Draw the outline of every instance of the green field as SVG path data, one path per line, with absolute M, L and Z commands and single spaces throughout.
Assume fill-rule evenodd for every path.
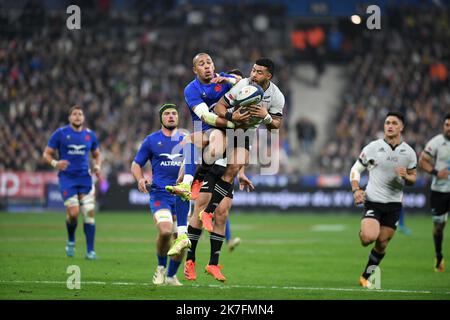
M 141 213 L 111 213 L 99 212 L 97 218 L 96 251 L 100 259 L 96 261 L 85 261 L 84 256 L 85 244 L 81 219 L 77 231 L 77 249 L 75 258 L 66 258 L 64 250 L 66 235 L 63 213 L 27 214 L 0 213 L 0 299 L 168 299 L 172 300 L 197 299 L 434 299 L 450 299 L 450 272 L 440 273 L 433 272 L 434 250 L 431 233 L 431 219 L 425 215 L 407 215 L 407 224 L 413 231 L 411 237 L 398 233 L 391 242 L 381 268 L 381 290 L 362 289 L 357 285 L 358 278 L 367 260 L 369 249 L 360 246 L 358 237 L 359 215 L 303 214 L 234 214 L 231 218 L 233 235 L 241 237 L 244 241 L 234 252 L 222 251 L 221 262 L 224 266 L 223 273 L 228 278 L 225 284 L 219 283 L 202 271 L 209 259 L 209 238 L 204 234 L 198 246 L 197 257 L 198 280 L 194 282 L 184 281 L 181 267 L 177 275 L 183 283 L 183 287 L 156 287 L 150 282 L 156 265 L 155 246 L 155 230 L 150 215 Z M 65 271 L 69 265 L 78 265 L 81 270 L 81 290 L 69 290 L 66 285 L 68 275 Z M 444 256 L 450 257 L 450 237 L 447 230 L 444 246 Z

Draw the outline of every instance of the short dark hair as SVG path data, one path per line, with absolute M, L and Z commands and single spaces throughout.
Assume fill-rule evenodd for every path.
M 274 76 L 275 66 L 274 62 L 272 60 L 268 58 L 263 57 L 256 60 L 255 64 L 266 67 L 270 73 Z
M 225 72 L 228 74 L 232 74 L 237 75 L 241 77 L 243 77 L 243 72 L 239 69 L 232 69 Z
M 79 105 L 75 105 L 73 106 L 69 109 L 68 114 L 70 116 L 74 110 L 81 110 L 83 113 L 83 110 L 81 106 Z
M 401 112 L 397 111 L 389 111 L 386 116 L 385 119 L 390 116 L 394 116 L 401 120 L 404 125 L 405 125 L 404 115 Z
M 449 119 L 450 119 L 450 113 L 447 113 L 445 117 L 444 122 Z

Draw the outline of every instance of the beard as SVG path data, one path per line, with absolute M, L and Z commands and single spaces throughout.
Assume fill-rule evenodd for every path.
M 174 125 L 168 125 L 162 124 L 163 127 L 171 131 L 172 131 L 177 128 L 177 125 L 173 124 Z

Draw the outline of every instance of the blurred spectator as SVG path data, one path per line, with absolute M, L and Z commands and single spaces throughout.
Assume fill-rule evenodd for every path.
M 297 137 L 301 147 L 301 153 L 310 155 L 313 150 L 314 143 L 316 138 L 316 129 L 314 123 L 310 120 L 306 118 L 302 118 L 297 121 L 296 128 Z
M 160 126 L 157 114 L 158 106 L 170 101 L 181 106 L 180 127 L 192 130 L 191 117 L 185 105 L 183 93 L 184 88 L 194 77 L 192 70 L 192 57 L 199 52 L 210 52 L 215 61 L 217 72 L 238 67 L 248 76 L 254 60 L 264 54 L 274 59 L 278 70 L 274 80 L 289 101 L 289 69 L 285 61 L 286 52 L 282 43 L 282 30 L 272 30 L 273 35 L 261 42 L 261 37 L 253 30 L 251 24 L 229 24 L 229 16 L 237 13 L 236 8 L 231 5 L 220 11 L 209 5 L 196 8 L 206 17 L 215 15 L 214 26 L 211 20 L 205 19 L 205 28 L 199 29 L 195 26 L 186 26 L 184 19 L 187 6 L 175 6 L 173 1 L 140 1 L 135 5 L 144 7 L 158 18 L 145 17 L 145 12 L 130 12 L 112 13 L 109 9 L 110 1 L 79 0 L 79 5 L 87 5 L 97 10 L 83 10 L 82 30 L 78 32 L 61 31 L 61 25 L 65 27 L 65 13 L 45 19 L 46 14 L 38 1 L 30 1 L 23 11 L 22 19 L 38 23 L 40 27 L 33 31 L 34 37 L 13 30 L 10 37 L 0 37 L 0 138 L 2 142 L 0 146 L 0 170 L 51 170 L 41 162 L 41 154 L 52 131 L 67 123 L 67 110 L 77 102 L 84 107 L 90 127 L 97 133 L 105 160 L 104 167 L 106 175 L 128 170 L 142 138 Z M 283 19 L 264 7 L 259 7 L 265 11 L 271 25 L 279 25 Z M 251 21 L 252 11 L 244 10 L 239 14 L 242 21 Z M 142 14 L 146 20 L 144 29 L 136 17 Z M 166 10 L 170 6 L 174 10 Z

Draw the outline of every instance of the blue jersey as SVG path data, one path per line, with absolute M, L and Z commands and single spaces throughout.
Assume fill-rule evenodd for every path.
M 184 92 L 185 100 L 191 114 L 193 122 L 196 121 L 201 121 L 201 119 L 194 113 L 193 108 L 201 103 L 205 103 L 211 109 L 215 103 L 217 103 L 224 94 L 229 91 L 232 87 L 231 83 L 219 84 L 212 83 L 208 84 L 204 84 L 199 81 L 198 78 L 196 78 L 188 84 L 185 88 Z M 202 131 L 208 130 L 211 126 L 202 121 Z M 218 75 L 226 77 L 234 77 L 222 72 Z M 196 129 L 194 125 L 194 132 Z
M 147 136 L 143 142 L 134 160 L 138 164 L 142 167 L 144 167 L 148 160 L 151 162 L 153 178 L 152 180 L 151 191 L 165 191 L 165 186 L 170 185 L 174 185 L 177 179 L 179 170 L 182 164 L 183 159 L 182 148 L 176 147 L 183 138 L 184 136 L 177 132 L 173 137 L 169 137 L 163 134 L 162 129 Z
M 84 127 L 80 132 L 73 130 L 71 126 L 67 125 L 58 129 L 52 134 L 48 143 L 48 147 L 59 151 L 59 160 L 68 160 L 69 162 L 67 169 L 59 171 L 59 177 L 64 176 L 69 178 L 73 177 L 74 178 L 84 176 L 89 176 L 89 153 L 97 149 L 99 146 L 97 138 L 94 132 Z

